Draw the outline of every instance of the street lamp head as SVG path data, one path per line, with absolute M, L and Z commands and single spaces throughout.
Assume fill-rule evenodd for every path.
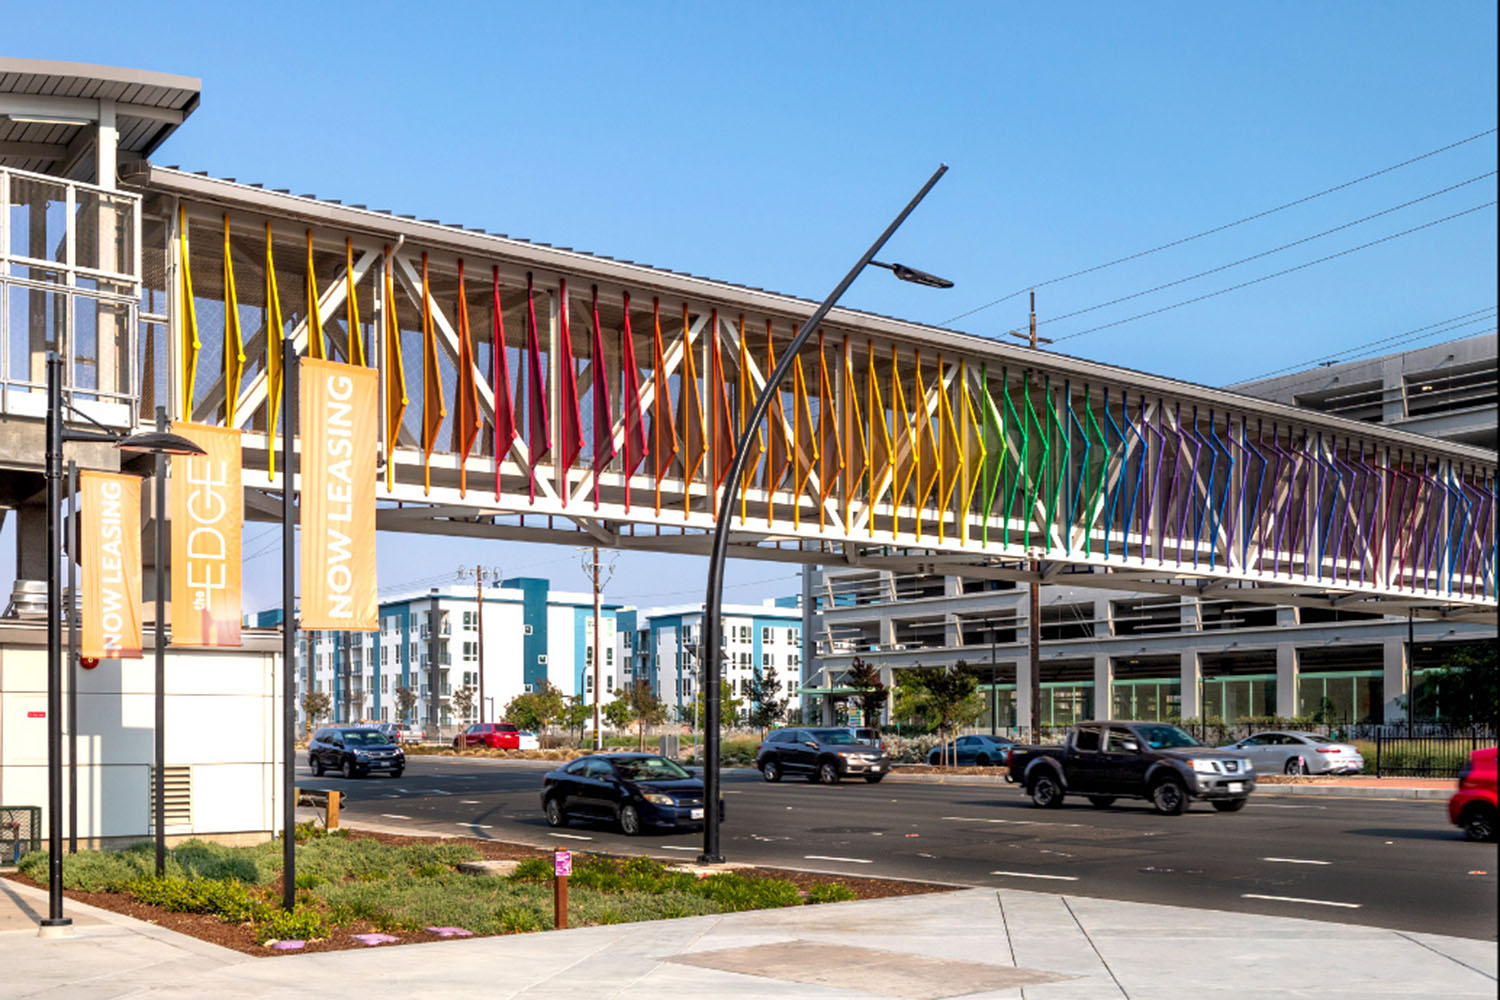
M 888 269 L 900 280 L 935 288 L 951 288 L 954 284 L 951 280 L 917 269 L 898 263 L 888 263 L 872 260 L 870 264 Z
M 150 430 L 136 433 L 117 442 L 116 447 L 125 452 L 182 456 L 205 455 L 204 449 L 185 437 L 170 432 Z

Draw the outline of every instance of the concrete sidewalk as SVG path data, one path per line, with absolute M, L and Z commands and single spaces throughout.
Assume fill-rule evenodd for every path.
M 1496 996 L 1495 943 L 1321 922 L 1007 890 L 966 891 L 467 940 L 260 958 L 231 951 L 120 915 L 70 903 L 68 912 L 80 923 L 71 939 L 41 940 L 21 919 L 46 907 L 44 892 L 6 881 L 0 884 L 0 949 L 5 969 L 0 998 L 243 998 L 348 995 L 351 990 L 401 998 L 552 998 L 710 995 L 721 998 L 794 997 L 815 1000 L 934 1000 L 945 997 L 1039 1000 L 1317 997 L 1322 1000 Z

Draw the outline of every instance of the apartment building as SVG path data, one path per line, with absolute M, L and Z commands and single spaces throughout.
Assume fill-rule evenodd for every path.
M 545 680 L 567 696 L 582 694 L 592 699 L 594 650 L 593 594 L 553 590 L 544 578 L 514 578 L 484 587 L 482 603 L 474 586 L 456 585 L 397 595 L 380 602 L 378 632 L 307 632 L 298 634 L 297 704 L 300 724 L 311 662 L 311 690 L 330 696 L 329 719 L 336 722 L 363 720 L 403 722 L 417 729 L 446 731 L 476 721 L 501 719 L 506 703 Z M 603 602 L 598 646 L 604 651 L 600 677 L 608 700 L 618 682 L 617 604 Z M 279 622 L 279 610 L 254 616 L 254 624 L 270 625 Z M 403 712 L 399 692 L 403 688 L 417 696 L 410 712 Z M 439 687 L 435 717 L 431 686 L 434 657 Z M 461 690 L 471 689 L 467 711 L 459 707 Z M 483 676 L 481 701 L 481 614 Z

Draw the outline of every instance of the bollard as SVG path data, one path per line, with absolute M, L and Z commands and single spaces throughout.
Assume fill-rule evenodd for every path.
M 568 925 L 567 911 L 568 903 L 568 878 L 571 874 L 571 852 L 564 850 L 554 850 L 554 923 L 556 929 L 566 929 Z
M 328 793 L 328 802 L 325 817 L 325 829 L 330 831 L 339 828 L 339 814 L 341 798 L 341 792 L 331 789 Z

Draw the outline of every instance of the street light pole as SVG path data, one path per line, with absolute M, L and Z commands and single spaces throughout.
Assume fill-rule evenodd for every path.
M 165 874 L 165 658 L 166 635 L 165 630 L 164 561 L 165 551 L 166 456 L 159 452 L 154 456 L 154 487 L 153 491 L 154 519 L 154 565 L 153 570 L 154 602 L 154 749 L 155 769 L 153 777 L 155 842 L 155 873 L 159 877 Z M 165 407 L 157 406 L 155 412 L 155 427 L 158 434 L 166 431 Z
M 283 341 L 281 366 L 282 378 L 281 407 L 283 467 L 282 514 L 282 697 L 283 701 L 282 738 L 282 798 L 283 908 L 290 913 L 295 907 L 295 819 L 296 811 L 294 750 L 296 709 L 295 701 L 296 645 L 298 627 L 295 588 L 295 562 L 294 451 L 295 439 L 293 422 L 298 392 L 297 354 L 292 340 L 286 337 Z M 309 650 L 309 679 L 312 655 Z
M 723 575 L 730 528 L 750 443 L 798 352 L 838 300 L 949 168 L 942 164 L 805 322 L 783 352 L 774 370 L 769 374 L 745 425 L 741 428 L 723 488 L 708 567 L 701 648 L 705 657 L 703 692 L 705 703 L 704 778 L 705 804 L 702 864 L 722 863 L 719 832 L 720 662 L 719 658 Z M 951 282 L 914 269 L 888 265 L 898 278 L 936 287 L 951 287 Z

